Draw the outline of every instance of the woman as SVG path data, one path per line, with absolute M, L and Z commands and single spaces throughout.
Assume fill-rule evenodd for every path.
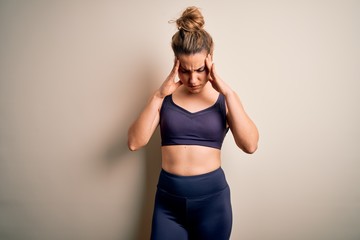
M 213 42 L 211 36 L 204 29 L 204 18 L 197 7 L 188 7 L 177 21 L 178 31 L 172 36 L 172 46 L 175 56 L 175 61 L 172 71 L 157 91 L 152 95 L 143 111 L 129 129 L 128 136 L 128 145 L 130 150 L 134 151 L 146 145 L 157 127 L 160 126 L 162 142 L 162 170 L 160 174 L 156 196 L 153 217 L 151 239 L 161 240 L 176 239 L 229 239 L 232 226 L 232 214 L 230 198 L 230 191 L 221 166 L 221 147 L 226 134 L 229 128 L 238 147 L 247 153 L 252 153 L 256 150 L 259 136 L 256 127 L 244 110 L 238 96 L 218 75 L 212 62 L 213 48 Z M 174 81 L 177 74 L 180 81 Z

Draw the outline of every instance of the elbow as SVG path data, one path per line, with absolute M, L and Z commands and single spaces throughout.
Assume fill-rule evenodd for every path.
M 128 149 L 131 151 L 136 151 L 140 149 L 142 147 L 130 141 L 128 141 Z
M 257 141 L 252 142 L 254 143 L 246 143 L 236 142 L 237 146 L 244 152 L 248 154 L 252 154 L 255 153 L 258 148 L 258 144 Z
M 245 153 L 250 154 L 251 154 L 255 153 L 258 147 L 258 146 L 257 144 L 253 144 L 255 145 L 245 147 L 242 149 Z
M 136 151 L 140 149 L 142 147 L 140 143 L 139 144 L 139 140 L 130 132 L 130 128 L 128 133 L 127 140 L 127 146 L 130 151 Z
M 259 138 L 258 132 L 256 135 L 248 139 L 249 140 L 241 143 L 237 144 L 244 152 L 248 154 L 252 154 L 256 152 L 258 148 L 258 144 Z
M 139 149 L 139 148 L 134 145 L 128 143 L 128 149 L 131 151 L 135 151 Z
M 133 140 L 129 139 L 128 140 L 128 144 L 127 142 L 128 148 L 131 151 L 136 151 L 140 149 L 147 144 L 145 143 L 146 144 L 141 144 Z

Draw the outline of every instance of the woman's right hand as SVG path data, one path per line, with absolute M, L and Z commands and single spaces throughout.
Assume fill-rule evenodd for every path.
M 182 85 L 182 82 L 179 80 L 175 82 L 175 79 L 178 72 L 179 67 L 179 63 L 180 64 L 178 59 L 176 59 L 172 70 L 169 75 L 163 83 L 159 89 L 159 94 L 161 98 L 163 98 L 167 96 L 172 94 L 178 87 Z

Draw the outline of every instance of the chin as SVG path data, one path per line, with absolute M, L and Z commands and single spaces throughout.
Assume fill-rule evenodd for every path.
M 203 88 L 198 88 L 194 89 L 192 88 L 188 88 L 188 90 L 189 92 L 194 94 L 199 93 L 201 92 Z

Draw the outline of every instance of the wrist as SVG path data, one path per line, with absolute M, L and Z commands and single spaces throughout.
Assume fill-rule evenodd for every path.
M 153 96 L 153 97 L 163 100 L 165 97 L 163 94 L 162 95 L 160 90 L 156 90 Z
M 226 97 L 230 97 L 236 93 L 230 88 L 226 88 L 225 92 L 224 90 L 222 94 Z
M 229 94 L 229 96 L 233 94 L 234 92 L 228 85 L 224 83 L 222 88 L 221 91 L 222 89 L 221 93 L 225 96 L 228 96 Z

